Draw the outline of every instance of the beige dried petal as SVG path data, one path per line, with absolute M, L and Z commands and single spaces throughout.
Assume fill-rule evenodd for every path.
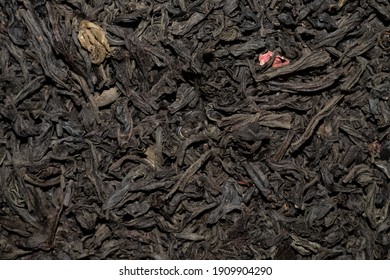
M 106 37 L 105 31 L 99 26 L 91 22 L 84 20 L 80 23 L 80 26 L 83 26 L 84 29 L 88 29 L 90 32 L 93 38 L 95 38 L 97 42 L 104 46 L 107 51 L 110 52 L 110 47 L 108 41 Z
M 97 64 L 101 64 L 104 60 L 109 52 L 111 51 L 105 32 L 102 28 L 95 24 L 86 20 L 82 20 L 80 23 L 79 28 L 78 38 L 81 46 L 89 52 L 92 63 Z

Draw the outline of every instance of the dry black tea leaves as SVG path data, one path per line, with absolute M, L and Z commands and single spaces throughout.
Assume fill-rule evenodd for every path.
M 65 1 L 0 1 L 0 259 L 389 259 L 390 233 L 390 134 L 390 75 L 389 6 L 386 1 L 263 1 L 231 0 L 171 1 Z

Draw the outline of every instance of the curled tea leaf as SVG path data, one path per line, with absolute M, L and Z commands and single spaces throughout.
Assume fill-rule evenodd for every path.
M 112 103 L 116 101 L 120 95 L 116 87 L 114 87 L 107 90 L 104 90 L 101 94 L 94 97 L 96 104 L 99 107 L 103 107 Z

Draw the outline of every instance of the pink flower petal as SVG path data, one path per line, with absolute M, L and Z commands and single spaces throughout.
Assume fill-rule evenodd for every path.
M 273 54 L 273 52 L 269 51 L 268 52 L 264 54 L 260 54 L 259 57 L 259 61 L 261 66 L 262 66 L 268 62 L 272 56 Z
M 284 66 L 289 64 L 289 60 L 288 60 L 282 56 L 276 56 L 276 57 L 273 63 L 272 67 L 275 68 Z
M 289 60 L 285 58 L 282 56 L 276 55 L 275 59 L 271 67 L 274 68 L 281 67 L 289 64 Z M 262 66 L 268 62 L 271 58 L 274 52 L 268 51 L 264 54 L 260 54 L 259 57 L 259 62 L 261 66 Z

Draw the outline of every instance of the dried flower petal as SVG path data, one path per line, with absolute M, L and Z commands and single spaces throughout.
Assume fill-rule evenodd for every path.
M 275 59 L 272 65 L 273 68 L 281 67 L 289 64 L 289 60 L 282 56 L 276 55 Z M 262 66 L 268 62 L 271 58 L 273 56 L 273 52 L 269 51 L 267 51 L 267 53 L 259 55 L 259 61 L 261 66 Z
M 106 37 L 105 32 L 101 27 L 93 23 L 83 19 L 80 23 L 78 37 L 81 46 L 89 52 L 92 63 L 97 64 L 101 64 L 105 59 L 107 54 L 111 51 L 108 41 Z

